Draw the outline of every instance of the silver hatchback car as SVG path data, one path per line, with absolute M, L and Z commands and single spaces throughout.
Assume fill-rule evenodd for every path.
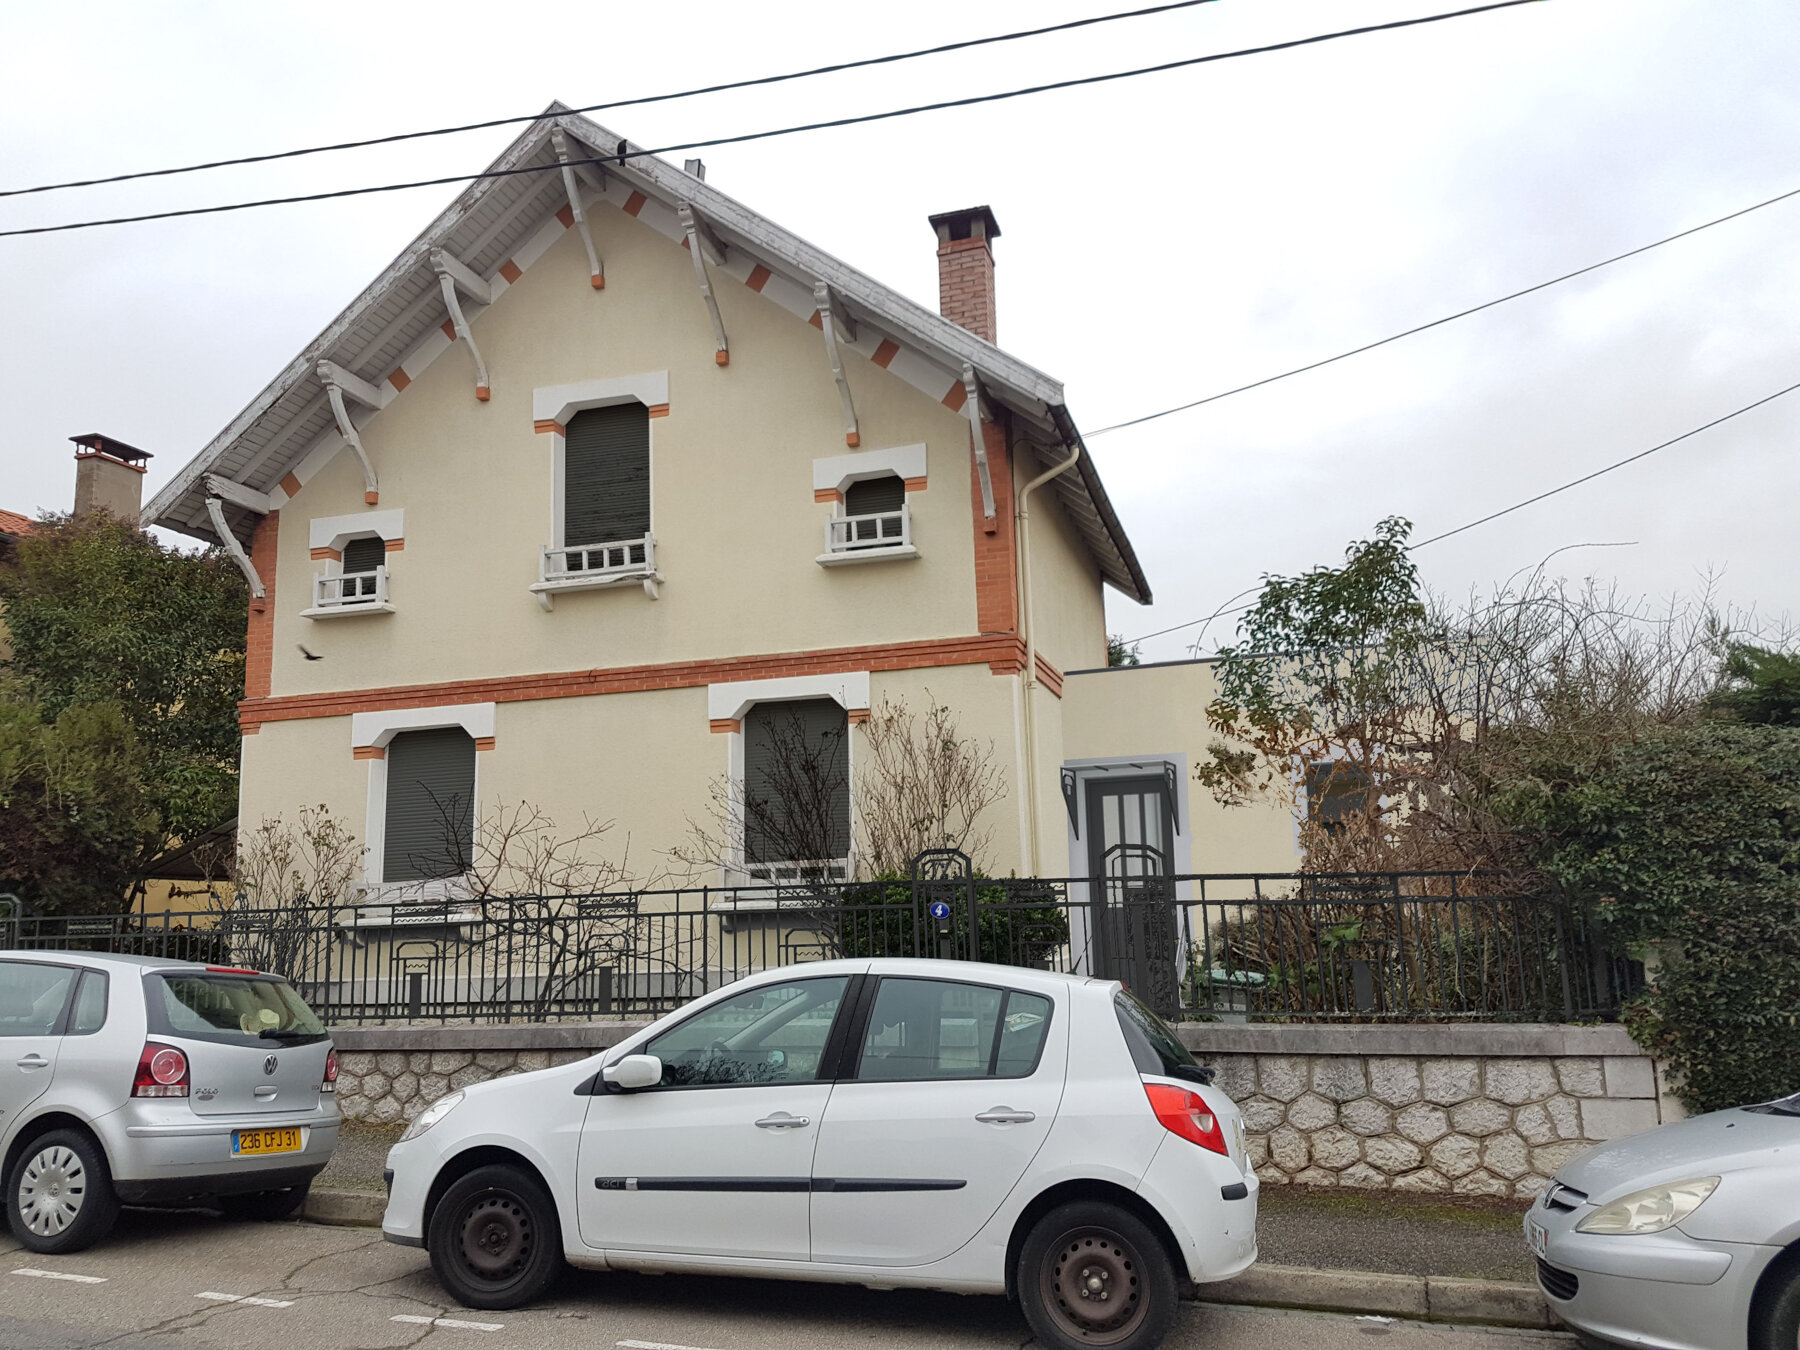
M 34 1252 L 55 1254 L 82 1249 L 108 1234 L 121 1204 L 206 1198 L 239 1218 L 278 1218 L 294 1212 L 336 1148 L 340 1119 L 335 1097 L 336 1057 L 325 1028 L 285 978 L 255 971 L 152 958 L 68 952 L 0 953 L 0 1161 L 7 1221 L 18 1242 Z

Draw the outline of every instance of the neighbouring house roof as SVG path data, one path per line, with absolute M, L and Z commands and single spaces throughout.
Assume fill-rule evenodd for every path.
M 28 517 L 22 514 L 0 509 L 0 535 L 16 536 L 32 533 L 34 528 L 34 522 Z
M 326 360 L 377 386 L 446 322 L 431 250 L 443 249 L 485 279 L 495 276 L 569 202 L 551 134 L 559 127 L 569 139 L 571 158 L 602 158 L 642 151 L 615 133 L 555 102 L 488 167 L 491 174 L 532 167 L 552 170 L 479 179 L 468 187 L 398 257 L 146 506 L 142 520 L 207 540 L 216 536 L 205 506 L 209 473 L 285 501 L 282 481 L 322 439 L 336 436 L 333 414 L 315 370 Z M 1061 383 L 822 251 L 696 177 L 658 158 L 639 153 L 623 162 L 608 157 L 603 177 L 659 206 L 664 226 L 686 204 L 730 250 L 784 281 L 789 297 L 808 296 L 823 281 L 858 322 L 886 336 L 908 353 L 909 379 L 920 386 L 941 374 L 945 392 L 972 366 L 988 399 L 1003 405 L 1050 449 L 1079 443 L 1080 437 L 1066 407 Z M 1148 604 L 1150 587 L 1089 455 L 1083 453 L 1075 470 L 1056 479 L 1054 487 L 1106 580 L 1127 596 Z M 231 530 L 246 541 L 254 519 L 242 506 L 225 506 Z M 583 167 L 584 187 L 595 191 L 602 175 Z

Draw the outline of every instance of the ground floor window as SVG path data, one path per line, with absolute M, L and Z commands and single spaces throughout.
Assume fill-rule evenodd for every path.
M 386 747 L 386 792 L 382 879 L 388 882 L 433 879 L 467 873 L 473 861 L 474 802 L 476 742 L 462 727 L 449 727 L 396 732 Z

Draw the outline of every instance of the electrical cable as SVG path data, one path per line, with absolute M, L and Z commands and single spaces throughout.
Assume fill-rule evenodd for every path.
M 577 114 L 658 103 L 767 85 L 910 60 L 1189 8 L 1219 0 L 1175 0 L 1151 7 L 1088 17 L 1072 21 L 944 44 L 918 50 L 836 63 L 787 73 L 739 80 L 679 91 L 594 104 L 568 110 Z M 141 171 L 13 189 L 0 189 L 0 198 L 162 177 L 368 147 L 537 121 L 545 117 L 543 112 L 383 136 L 224 159 L 162 169 Z
M 1326 358 L 1203 398 L 1082 433 L 1085 439 L 1152 421 L 1249 391 L 1344 360 L 1462 318 L 1467 317 L 1622 261 L 1800 195 L 1799 187 L 1738 210 L 1544 281 Z
M 1416 18 L 1389 22 L 1093 76 L 1079 77 L 1012 90 L 755 132 L 671 144 L 653 149 L 632 149 L 624 141 L 615 155 L 568 161 L 573 164 L 602 164 L 693 149 L 742 143 L 812 131 L 864 124 L 924 113 L 1000 101 L 1040 93 L 1099 84 L 1236 58 L 1292 49 L 1339 39 L 1430 24 L 1528 4 L 1540 4 L 1545 0 L 1493 0 L 1488 4 Z M 0 238 L 43 234 L 333 199 L 535 173 L 559 173 L 562 163 L 348 189 L 50 225 L 0 230 Z

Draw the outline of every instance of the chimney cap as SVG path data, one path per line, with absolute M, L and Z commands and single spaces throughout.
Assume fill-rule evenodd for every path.
M 151 452 L 144 451 L 113 438 L 96 433 L 89 433 L 68 438 L 74 443 L 92 452 L 128 463 L 136 463 L 152 457 Z
M 974 237 L 991 239 L 999 237 L 1001 230 L 990 206 L 981 205 L 929 216 L 929 221 L 941 241 Z M 976 227 L 976 221 L 980 222 L 979 233 Z

